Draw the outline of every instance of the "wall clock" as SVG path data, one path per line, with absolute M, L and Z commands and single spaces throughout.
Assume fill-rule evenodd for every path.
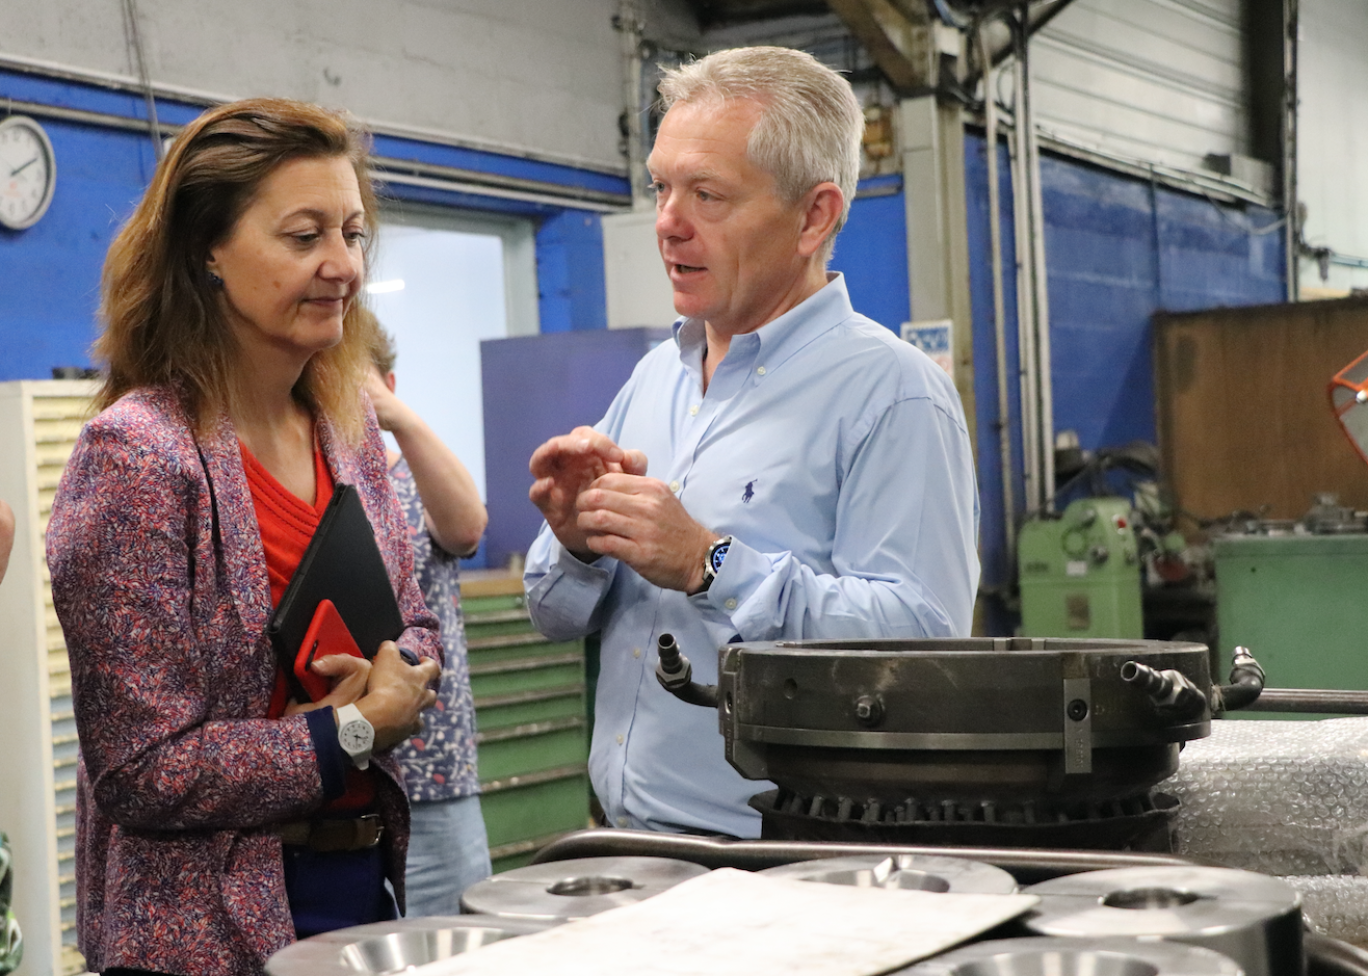
M 51 201 L 55 187 L 56 173 L 55 158 L 50 140 L 40 124 L 29 117 L 13 115 L 0 119 L 0 226 L 18 230 L 32 226 L 43 216 Z

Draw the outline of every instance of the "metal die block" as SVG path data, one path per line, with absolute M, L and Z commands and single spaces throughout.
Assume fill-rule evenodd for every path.
M 814 641 L 734 644 L 720 650 L 718 713 L 728 758 L 743 775 L 768 779 L 799 794 L 899 801 L 910 796 L 1014 802 L 1048 796 L 1061 803 L 1137 795 L 1173 773 L 1177 765 L 1177 744 L 1210 733 L 1209 711 L 1182 717 L 1165 714 L 1146 693 L 1121 678 L 1122 668 L 1133 660 L 1158 670 L 1179 670 L 1201 690 L 1211 687 L 1208 652 L 1203 645 L 1139 641 L 998 638 L 925 641 Z

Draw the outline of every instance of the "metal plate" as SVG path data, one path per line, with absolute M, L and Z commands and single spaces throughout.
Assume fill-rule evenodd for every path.
M 1156 941 L 1146 942 L 1128 939 L 1021 938 L 977 943 L 897 971 L 889 976 L 1243 976 L 1239 965 L 1227 957 L 1211 950 Z
M 890 856 L 865 856 L 821 859 L 774 867 L 761 872 L 767 876 L 853 886 L 963 894 L 1012 894 L 1018 889 L 1015 880 L 1007 871 L 983 863 L 948 857 L 903 854 Z
M 1281 880 L 1252 872 L 1195 866 L 1123 869 L 1085 873 L 1042 882 L 1025 890 L 1042 898 L 1035 912 L 1024 921 L 1029 930 L 1041 935 L 1081 938 L 1122 936 L 1159 938 L 1212 948 L 1238 961 L 1248 976 L 1279 976 L 1300 971 L 1302 918 L 1298 893 Z
M 533 865 L 502 873 L 469 887 L 461 898 L 462 911 L 511 919 L 570 920 L 588 917 L 603 911 L 644 900 L 690 878 L 707 873 L 708 869 L 685 861 L 651 857 L 598 857 Z
M 480 948 L 505 939 L 543 931 L 559 923 L 545 920 L 501 919 L 475 915 L 438 916 L 367 924 L 326 933 L 296 942 L 271 956 L 266 965 L 268 976 L 381 976 L 402 971 Z

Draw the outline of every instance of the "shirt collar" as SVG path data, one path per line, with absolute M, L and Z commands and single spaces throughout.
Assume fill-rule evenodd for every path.
M 806 345 L 853 314 L 843 274 L 836 272 L 827 272 L 828 282 L 818 291 L 793 308 L 748 335 L 755 335 L 761 344 L 755 364 L 773 368 L 781 364 Z M 679 349 L 681 362 L 692 371 L 701 372 L 702 350 L 706 340 L 704 320 L 698 318 L 682 317 L 673 326 L 674 338 Z

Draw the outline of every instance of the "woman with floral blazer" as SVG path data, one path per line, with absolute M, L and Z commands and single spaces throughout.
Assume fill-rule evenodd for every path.
M 365 890 L 335 883 L 323 893 L 350 911 L 394 914 L 380 875 L 388 876 L 402 911 L 408 816 L 401 776 L 384 751 L 413 733 L 421 709 L 430 706 L 441 653 L 436 624 L 415 583 L 404 518 L 387 480 L 383 443 L 362 388 L 371 336 L 354 313 L 375 213 L 362 138 L 344 117 L 298 102 L 259 100 L 217 107 L 186 128 L 160 165 L 146 197 L 113 245 L 105 267 L 103 332 L 96 351 L 109 364 L 98 415 L 83 429 L 57 493 L 47 537 L 54 601 L 67 641 L 82 762 L 77 777 L 77 935 L 89 968 L 108 974 L 137 970 L 185 976 L 235 976 L 261 972 L 268 956 L 295 939 L 306 887 L 331 877 L 366 877 Z M 293 565 L 266 529 L 314 509 L 340 484 L 354 484 L 374 531 L 407 626 L 397 644 L 422 661 L 410 667 L 388 641 L 371 661 L 331 656 L 315 669 L 335 682 L 320 703 L 287 702 L 286 684 L 264 629 Z M 339 743 L 338 709 L 372 731 L 375 762 Z M 325 819 L 324 804 L 352 792 L 362 782 L 360 813 Z M 289 504 L 272 509 L 258 489 L 263 479 Z

